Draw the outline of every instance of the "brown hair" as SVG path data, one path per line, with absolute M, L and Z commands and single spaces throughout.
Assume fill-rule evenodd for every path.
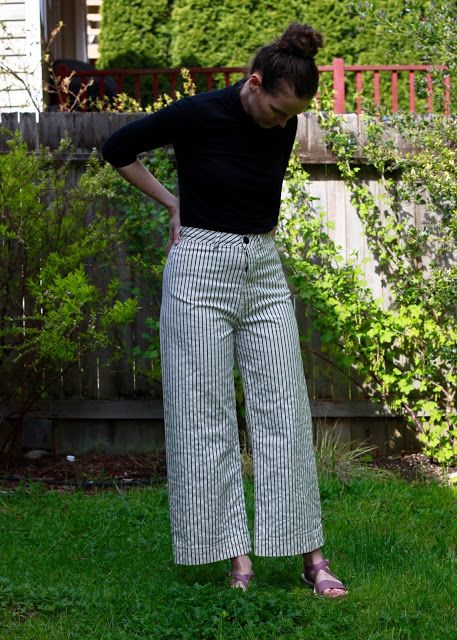
M 323 36 L 309 25 L 296 23 L 292 23 L 277 40 L 257 51 L 249 70 L 250 74 L 256 71 L 260 72 L 262 76 L 262 87 L 267 93 L 275 94 L 281 90 L 281 84 L 285 83 L 291 87 L 298 98 L 312 98 L 317 92 L 319 80 L 319 73 L 313 58 L 323 45 Z

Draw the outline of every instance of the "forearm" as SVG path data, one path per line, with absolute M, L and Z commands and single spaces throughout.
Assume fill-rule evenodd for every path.
M 122 167 L 118 167 L 117 170 L 121 176 L 148 196 L 171 211 L 177 208 L 177 198 L 166 189 L 138 159 L 130 165 Z

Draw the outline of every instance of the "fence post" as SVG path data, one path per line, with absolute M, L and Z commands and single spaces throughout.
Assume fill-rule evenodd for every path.
M 344 58 L 334 58 L 332 63 L 333 67 L 333 78 L 334 100 L 334 112 L 342 114 L 345 113 L 345 95 L 344 72 Z

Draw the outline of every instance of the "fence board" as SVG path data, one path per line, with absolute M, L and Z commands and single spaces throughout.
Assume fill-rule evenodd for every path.
M 366 418 L 361 417 L 356 419 L 351 420 L 351 433 L 350 437 L 351 441 L 363 442 L 367 445 L 375 445 L 382 451 L 386 451 L 387 441 L 387 435 L 386 422 L 385 418 L 370 417 Z
M 38 139 L 36 135 L 36 130 L 37 126 L 36 117 L 35 113 L 21 113 L 20 120 L 18 126 L 21 133 L 23 139 L 27 139 L 30 140 L 30 146 L 29 148 L 33 151 L 38 151 Z M 34 140 L 36 146 L 32 146 Z
M 403 427 L 403 421 L 396 417 L 386 422 L 386 428 L 387 452 L 402 451 L 407 451 L 406 441 L 407 437 L 405 431 L 406 431 Z M 411 430 L 411 434 L 408 434 L 410 447 L 407 448 L 414 448 L 416 445 L 416 435 Z
M 29 414 L 32 418 L 49 419 L 59 418 L 66 419 L 88 418 L 105 419 L 113 418 L 122 419 L 136 418 L 141 419 L 159 419 L 163 417 L 163 405 L 161 399 L 92 399 L 88 400 L 74 399 L 50 399 L 37 400 Z M 396 417 L 387 407 L 367 400 L 352 401 L 346 400 L 337 402 L 333 401 L 310 399 L 310 407 L 313 418 L 325 420 L 336 418 L 387 418 L 391 420 Z M 0 411 L 3 416 L 7 414 L 14 418 L 17 414 L 19 403 L 13 400 L 0 404 Z
M 0 113 L 0 127 L 6 129 L 12 134 L 19 129 L 19 116 L 17 112 L 9 113 Z M 0 152 L 7 152 L 9 148 L 6 143 L 8 136 L 4 135 L 2 131 L 0 131 Z
M 123 397 L 131 395 L 134 387 L 132 363 L 131 362 L 131 356 L 133 345 L 133 327 L 130 325 L 118 329 L 119 336 L 123 344 L 123 348 L 122 355 L 117 365 L 118 369 L 118 381 L 117 394 Z M 118 244 L 117 250 L 119 265 L 119 276 L 121 284 L 121 292 L 120 296 L 121 300 L 125 300 L 130 297 L 131 279 L 131 275 L 127 260 L 127 249 L 125 245 Z
M 97 349 L 97 371 L 98 375 L 97 386 L 97 397 L 100 399 L 110 399 L 119 397 L 119 363 L 111 360 L 115 354 L 115 348 L 111 345 Z M 92 280 L 95 285 L 106 290 L 107 279 L 106 272 L 101 267 L 98 255 L 94 261 Z M 115 254 L 114 258 L 116 261 L 117 273 L 120 268 L 119 261 L 119 256 Z
M 142 296 L 141 303 L 141 308 L 138 313 L 133 328 L 133 340 L 140 348 L 143 353 L 148 347 L 148 341 L 142 334 L 147 331 L 146 319 L 150 314 L 150 302 L 144 290 L 144 286 L 136 274 L 133 274 L 132 284 L 141 291 Z M 146 367 L 145 359 L 140 356 L 135 356 L 135 390 L 141 397 L 148 389 L 148 382 L 146 376 L 140 371 Z

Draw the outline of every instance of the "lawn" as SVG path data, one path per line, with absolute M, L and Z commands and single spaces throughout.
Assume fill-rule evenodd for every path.
M 301 557 L 272 558 L 252 557 L 258 578 L 248 592 L 228 588 L 229 561 L 190 567 L 173 565 L 166 484 L 142 489 L 62 493 L 47 491 L 39 484 L 22 485 L 13 492 L 0 492 L 0 639 L 5 640 L 160 640 L 240 639 L 425 640 L 455 640 L 457 636 L 456 600 L 457 489 L 432 483 L 409 482 L 392 477 L 380 479 L 368 474 L 344 482 L 336 477 L 321 477 L 320 484 L 325 538 L 324 555 L 350 591 L 345 599 L 325 599 L 314 596 L 311 589 L 300 585 Z M 244 479 L 251 529 L 253 522 L 253 480 Z

